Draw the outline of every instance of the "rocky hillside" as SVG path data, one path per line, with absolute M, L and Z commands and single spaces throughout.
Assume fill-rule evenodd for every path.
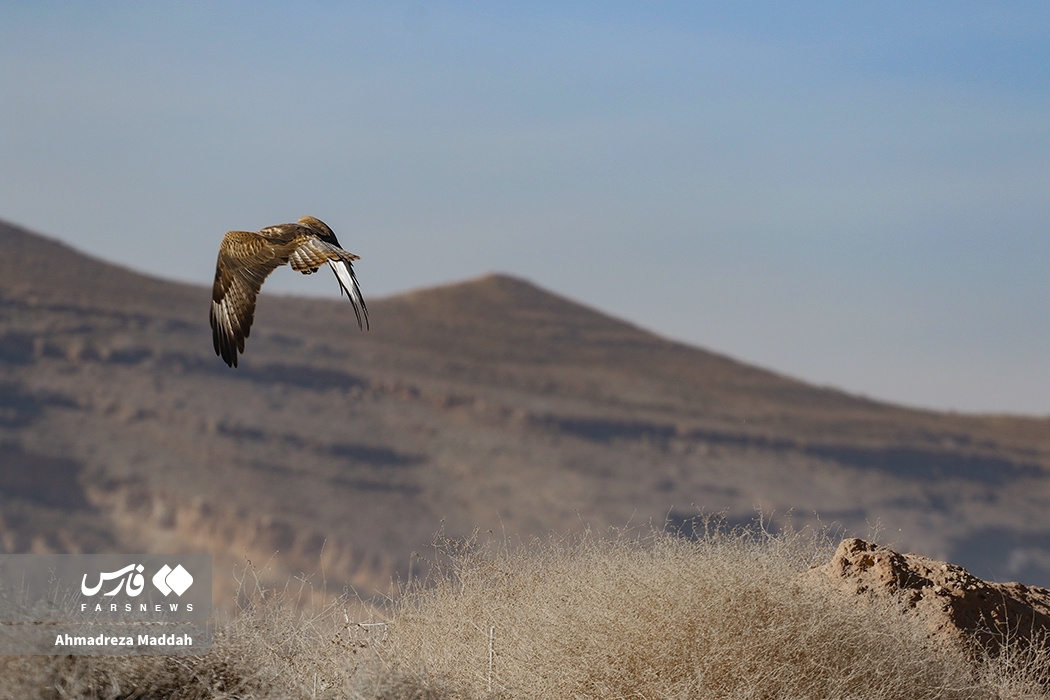
M 207 550 L 219 557 L 217 566 L 269 561 L 275 577 L 324 569 L 328 578 L 386 590 L 392 575 L 409 576 L 437 532 L 459 537 L 479 528 L 522 537 L 583 526 L 686 522 L 699 511 L 726 512 L 731 520 L 750 520 L 757 509 L 807 522 L 817 518 L 864 536 L 875 527 L 888 542 L 963 564 L 983 577 L 1050 584 L 1050 420 L 912 411 L 808 384 L 662 338 L 519 280 L 497 275 L 385 299 L 368 298 L 373 330 L 360 334 L 346 300 L 321 300 L 262 295 L 243 365 L 230 370 L 213 352 L 207 320 L 209 289 L 141 276 L 20 228 L 0 227 L 0 456 L 0 551 Z

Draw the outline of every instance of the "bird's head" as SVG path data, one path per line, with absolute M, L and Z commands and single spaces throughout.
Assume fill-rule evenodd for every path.
M 322 221 L 312 216 L 303 216 L 298 221 L 299 224 L 314 230 L 323 237 L 330 237 L 334 238 L 334 232 Z

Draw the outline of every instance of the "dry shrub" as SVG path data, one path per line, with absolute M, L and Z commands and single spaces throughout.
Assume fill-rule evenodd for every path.
M 727 533 L 715 526 L 696 542 L 660 533 L 641 539 L 583 537 L 497 551 L 465 545 L 454 549 L 444 577 L 429 588 L 418 588 L 406 596 L 396 615 L 387 654 L 408 668 L 445 680 L 461 697 L 852 698 L 965 698 L 997 696 L 991 685 L 981 683 L 964 659 L 930 642 L 923 627 L 894 604 L 852 597 L 804 581 L 799 573 L 830 556 L 831 548 L 817 538 L 801 535 L 770 536 L 761 530 Z
M 1050 697 L 1050 636 L 1042 633 L 1036 633 L 1026 637 L 1022 636 L 1004 640 L 994 657 L 983 647 L 975 645 L 978 655 L 976 673 L 982 686 L 992 689 L 999 700 L 1045 700 Z
M 354 615 L 376 615 L 346 598 L 314 608 L 303 605 L 303 589 L 275 592 L 241 585 L 241 613 L 221 626 L 211 651 L 198 657 L 0 657 L 0 698 L 352 698 L 441 700 L 447 698 L 983 698 L 1050 699 L 1050 658 L 1043 647 L 1018 644 L 974 667 L 959 654 L 930 642 L 922 625 L 893 603 L 851 596 L 807 581 L 800 573 L 830 557 L 832 547 L 816 537 L 710 528 L 695 541 L 658 533 L 642 537 L 584 535 L 521 546 L 479 546 L 476 540 L 448 543 L 428 580 L 411 585 L 387 610 L 389 621 L 359 623 Z

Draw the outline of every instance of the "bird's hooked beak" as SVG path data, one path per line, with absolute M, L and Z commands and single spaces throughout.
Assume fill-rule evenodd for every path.
M 298 221 L 299 224 L 314 230 L 323 235 L 323 236 L 334 237 L 335 235 L 328 225 L 322 221 L 312 216 L 303 216 Z

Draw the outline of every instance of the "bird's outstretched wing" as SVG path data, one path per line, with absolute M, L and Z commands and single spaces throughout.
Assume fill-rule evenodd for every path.
M 346 293 L 353 307 L 360 328 L 369 329 L 368 313 L 351 261 L 344 259 L 328 262 L 336 275 L 342 291 Z M 359 258 L 355 254 L 354 259 Z
M 338 247 L 338 241 L 330 242 L 313 235 L 296 237 L 296 246 L 289 256 L 289 263 L 294 270 L 306 274 L 316 272 L 322 264 L 328 263 L 335 274 L 342 292 L 346 293 L 353 307 L 359 326 L 363 329 L 368 328 L 368 313 L 352 263 L 361 258 Z
M 266 277 L 277 267 L 286 261 L 274 247 L 274 241 L 256 233 L 241 231 L 230 231 L 224 237 L 219 250 L 211 305 L 210 318 L 215 351 L 231 368 L 238 365 L 238 353 L 243 353 L 245 339 L 249 336 L 254 314 L 257 296 Z

